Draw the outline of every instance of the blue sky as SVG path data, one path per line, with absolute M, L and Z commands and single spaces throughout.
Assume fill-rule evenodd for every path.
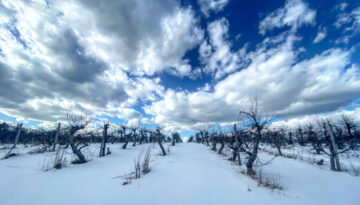
M 57 121 L 66 121 L 66 110 L 70 108 L 76 113 L 83 113 L 93 120 L 92 127 L 100 125 L 104 119 L 114 124 L 125 124 L 151 127 L 160 126 L 168 132 L 178 131 L 187 137 L 199 129 L 232 125 L 236 120 L 238 111 L 247 108 L 252 97 L 257 96 L 261 110 L 277 117 L 274 126 L 294 126 L 318 116 L 333 118 L 346 114 L 359 121 L 360 73 L 360 1 L 315 1 L 301 0 L 245 1 L 223 0 L 165 1 L 157 0 L 149 2 L 144 0 L 126 1 L 112 1 L 81 0 L 69 2 L 52 0 L 20 1 L 5 1 L 0 1 L 0 121 L 25 122 L 25 126 L 53 127 Z

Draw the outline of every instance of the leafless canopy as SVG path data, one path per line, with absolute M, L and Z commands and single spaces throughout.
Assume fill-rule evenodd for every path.
M 268 124 L 271 118 L 267 113 L 265 116 L 259 111 L 259 109 L 257 97 L 253 97 L 255 98 L 251 98 L 250 106 L 249 106 L 248 110 L 244 111 L 244 110 L 239 111 L 238 121 L 243 123 L 243 127 L 244 126 L 251 129 L 261 130 L 266 126 L 264 125 Z
M 70 133 L 72 133 L 72 134 L 79 130 L 83 129 L 88 125 L 90 121 L 84 113 L 76 114 L 75 114 L 71 108 L 65 110 L 66 112 L 67 121 L 70 127 Z

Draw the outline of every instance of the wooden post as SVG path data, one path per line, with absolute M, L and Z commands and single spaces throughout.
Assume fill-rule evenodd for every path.
M 58 126 L 59 127 L 57 127 L 54 141 L 53 151 L 57 150 L 56 149 L 56 146 L 58 142 L 58 137 L 60 130 L 61 123 L 59 121 Z
M 108 130 L 109 124 L 107 123 L 103 125 L 105 126 L 104 127 L 102 141 L 100 151 L 99 157 L 101 157 L 105 156 L 106 142 L 107 132 L 107 128 Z
M 14 144 L 12 148 L 15 148 L 18 142 L 20 135 L 22 127 L 23 124 L 21 122 L 18 126 L 18 130 L 16 135 Z

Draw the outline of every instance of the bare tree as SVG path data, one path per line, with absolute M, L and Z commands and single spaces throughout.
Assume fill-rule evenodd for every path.
M 146 131 L 145 127 L 143 127 L 139 130 L 140 134 L 139 132 L 140 136 L 140 139 L 139 144 L 141 144 L 145 141 L 147 141 L 147 129 Z
M 212 132 L 210 139 L 212 146 L 211 150 L 216 152 L 217 150 L 216 146 L 217 144 L 218 139 L 218 135 L 215 131 L 213 134 Z
M 237 126 L 235 123 L 233 126 L 232 138 L 234 139 L 231 142 L 230 147 L 233 151 L 233 155 L 231 160 L 234 161 L 238 158 L 238 161 L 239 165 L 242 165 L 241 161 L 240 148 L 242 147 L 243 143 L 241 137 L 241 130 L 237 130 Z
M 332 127 L 329 121 L 326 124 L 326 129 L 328 133 L 330 143 L 331 161 L 335 161 L 335 170 L 337 171 L 341 171 L 341 167 L 339 159 L 337 146 L 335 142 L 335 137 L 333 133 Z M 334 169 L 333 165 L 332 168 L 333 169 Z
M 268 130 L 267 134 L 268 140 L 273 146 L 277 148 L 279 156 L 283 156 L 281 149 L 281 147 L 285 146 L 285 137 L 284 130 L 282 129 L 278 130 Z
M 156 128 L 156 132 L 158 143 L 161 149 L 163 156 L 167 155 L 166 154 L 165 150 L 162 144 L 162 139 L 161 128 L 157 127 L 159 128 Z
M 201 129 L 199 133 L 200 133 L 202 139 L 202 143 L 203 143 L 205 142 L 208 147 L 209 145 L 209 133 L 207 129 L 205 128 L 203 129 Z
M 292 145 L 293 143 L 293 135 L 292 130 L 289 130 L 288 133 L 288 144 Z
M 252 144 L 253 145 L 248 147 L 251 149 L 246 149 L 242 147 L 242 151 L 243 151 L 248 155 L 248 159 L 246 163 L 247 171 L 248 175 L 253 175 L 256 173 L 253 169 L 253 165 L 256 159 L 257 159 L 259 143 L 262 138 L 262 133 L 265 127 L 269 121 L 269 117 L 267 116 L 263 116 L 259 110 L 258 103 L 257 104 L 257 99 L 256 97 L 251 101 L 251 105 L 248 111 L 240 111 L 239 114 L 239 121 L 241 121 L 246 128 L 247 126 L 249 134 L 251 135 L 253 139 L 251 140 Z
M 338 150 L 338 146 L 336 145 L 340 142 L 336 142 L 336 138 L 332 128 L 333 126 L 330 120 L 321 120 L 317 119 L 317 121 L 319 125 L 323 130 L 324 135 L 327 143 L 327 147 L 329 147 L 329 152 L 327 152 L 324 148 L 324 146 L 321 146 L 321 151 L 326 154 L 330 157 L 330 166 L 331 170 L 337 171 L 341 171 L 341 166 L 339 158 L 339 154 L 346 152 L 352 149 L 352 145 L 347 148 L 340 151 Z
M 296 131 L 297 140 L 300 146 L 305 146 L 305 142 L 304 135 L 301 125 L 300 124 Z
M 306 126 L 305 134 L 307 135 L 308 140 L 312 146 L 316 153 L 317 154 L 321 154 L 321 152 L 323 148 L 323 141 L 321 137 L 315 130 L 314 126 L 310 123 Z
M 202 143 L 203 141 L 203 140 L 199 132 L 198 131 L 195 135 L 195 139 L 196 143 Z
M 129 141 L 129 138 L 127 134 L 126 135 L 126 131 L 127 127 L 125 125 L 121 125 L 122 131 L 123 129 L 122 134 L 124 138 L 125 142 L 122 147 L 122 149 L 126 149 L 127 145 Z
M 84 155 L 82 154 L 81 149 L 89 145 L 85 144 L 87 143 L 83 144 L 79 141 L 76 142 L 75 139 L 76 138 L 75 133 L 79 131 L 80 130 L 84 129 L 89 122 L 83 115 L 76 115 L 72 113 L 69 111 L 67 111 L 67 120 L 70 127 L 69 134 L 70 134 L 69 139 L 69 143 L 71 147 L 72 151 L 75 156 L 77 156 L 77 161 L 74 162 L 79 163 L 83 163 L 87 162 L 87 161 Z
M 190 137 L 187 142 L 188 143 L 189 143 L 193 142 L 194 138 L 194 136 L 190 136 Z
M 346 131 L 346 133 L 348 137 L 349 146 L 351 146 L 354 150 L 356 147 L 357 143 L 356 134 L 357 132 L 356 127 L 357 127 L 354 121 L 349 117 L 345 115 L 342 115 L 342 119 L 341 124 L 342 122 L 345 127 Z
M 174 132 L 173 134 L 172 132 L 172 146 L 175 146 L 176 143 L 180 142 L 181 138 L 180 140 L 180 136 L 178 132 Z
M 136 146 L 137 138 L 137 133 L 136 132 L 139 128 L 136 126 L 132 126 L 134 127 L 131 127 L 132 132 L 133 144 L 132 146 Z
M 222 154 L 222 152 L 225 146 L 224 137 L 225 137 L 225 133 L 222 131 L 218 136 L 218 140 L 220 144 L 220 147 L 218 151 L 218 154 Z

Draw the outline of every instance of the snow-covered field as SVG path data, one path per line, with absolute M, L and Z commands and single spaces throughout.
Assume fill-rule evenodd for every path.
M 334 172 L 297 160 L 278 157 L 272 160 L 270 164 L 261 167 L 265 176 L 276 177 L 284 188 L 282 191 L 258 187 L 257 182 L 240 172 L 245 166 L 240 167 L 227 160 L 227 157 L 217 154 L 204 145 L 192 143 L 182 143 L 170 148 L 170 152 L 166 157 L 161 156 L 158 146 L 154 146 L 150 165 L 151 171 L 139 179 L 133 180 L 130 185 L 123 186 L 124 179 L 114 177 L 132 172 L 134 164 L 134 157 L 151 145 L 142 145 L 123 150 L 119 144 L 108 145 L 113 153 L 102 158 L 98 158 L 99 145 L 91 145 L 86 151 L 86 155 L 93 159 L 86 164 L 74 165 L 70 164 L 65 168 L 58 170 L 42 171 L 42 167 L 54 157 L 55 153 L 46 153 L 34 155 L 25 154 L 34 147 L 25 148 L 19 145 L 19 156 L 0 161 L 0 204 L 8 205 L 19 204 L 119 204 L 235 204 L 317 204 L 324 204 L 328 205 L 337 204 L 358 205 L 360 201 L 360 177 L 355 177 L 343 172 Z M 265 161 L 274 157 L 261 151 L 260 158 Z M 7 150 L 0 150 L 0 157 L 5 154 Z M 67 154 L 67 159 L 71 161 L 71 154 Z M 169 145 L 165 145 L 166 150 Z
M 304 146 L 294 145 L 287 148 L 282 148 L 281 151 L 284 156 L 288 158 L 297 157 L 293 160 L 298 160 L 307 163 L 312 164 L 319 168 L 327 170 L 330 169 L 330 161 L 329 156 L 322 152 L 317 155 L 310 145 Z M 358 151 L 351 150 L 346 152 L 339 155 L 342 170 L 346 170 L 349 174 L 353 175 L 360 174 L 360 173 L 354 173 L 354 169 L 360 172 L 360 152 Z M 274 156 L 279 156 L 276 148 L 262 144 L 261 148 L 263 151 Z M 316 164 L 319 160 L 323 160 L 323 164 L 320 166 Z

